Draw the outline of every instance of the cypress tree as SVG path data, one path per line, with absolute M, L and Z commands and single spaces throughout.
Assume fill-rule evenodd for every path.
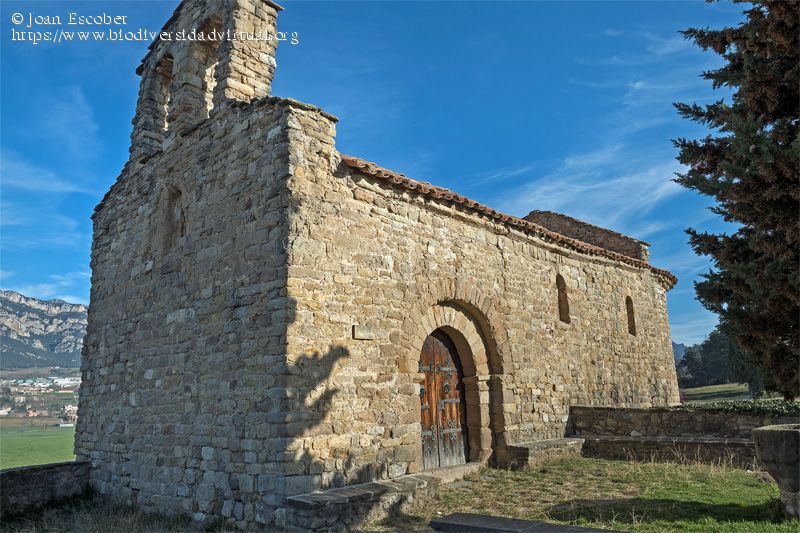
M 689 168 L 675 180 L 684 186 L 716 199 L 712 211 L 738 228 L 730 234 L 715 234 L 687 229 L 692 247 L 699 254 L 712 257 L 714 267 L 695 286 L 698 299 L 709 309 L 719 315 L 722 325 L 763 371 L 765 386 L 789 399 L 800 395 L 800 283 L 798 279 L 800 220 L 800 1 L 762 0 L 749 2 L 741 25 L 717 30 L 692 28 L 682 32 L 685 38 L 724 57 L 725 64 L 719 69 L 702 73 L 703 78 L 711 81 L 714 89 L 729 88 L 733 96 L 705 105 L 675 103 L 679 115 L 707 126 L 712 133 L 698 140 L 679 139 L 672 141 L 679 150 L 678 160 Z

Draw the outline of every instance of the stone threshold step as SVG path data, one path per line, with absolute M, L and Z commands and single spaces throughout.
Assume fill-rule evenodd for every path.
M 538 533 L 550 532 L 555 533 L 601 532 L 609 533 L 609 530 L 604 530 L 574 526 L 554 524 L 540 521 L 525 520 L 468 513 L 455 513 L 432 520 L 430 525 L 435 533 L 521 533 L 525 532 Z
M 462 479 L 467 475 L 478 471 L 486 467 L 485 464 L 477 462 L 471 462 L 466 464 L 442 467 L 423 471 L 421 474 L 436 478 L 440 484 L 448 484 Z

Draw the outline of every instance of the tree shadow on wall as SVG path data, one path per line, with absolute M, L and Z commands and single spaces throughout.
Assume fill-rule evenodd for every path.
M 319 346 L 322 337 L 313 326 L 307 331 L 299 330 L 299 334 L 309 340 L 292 338 L 288 343 L 287 332 L 293 323 L 298 327 L 298 300 L 273 292 L 259 296 L 239 295 L 234 291 L 227 303 L 223 317 L 229 335 L 221 340 L 220 350 L 240 349 L 239 357 L 232 359 L 227 370 L 235 384 L 237 379 L 253 386 L 230 388 L 240 402 L 233 402 L 234 425 L 227 436 L 237 444 L 247 441 L 254 449 L 236 451 L 245 457 L 256 453 L 261 463 L 257 477 L 244 472 L 232 475 L 229 487 L 205 487 L 213 501 L 208 519 L 220 521 L 222 528 L 245 522 L 265 524 L 269 528 L 292 526 L 295 509 L 287 504 L 287 497 L 374 481 L 388 476 L 388 461 L 379 445 L 362 442 L 366 435 L 353 430 L 358 412 L 348 420 L 341 416 L 358 408 L 348 409 L 346 401 L 357 398 L 356 391 L 360 385 L 338 369 L 350 356 L 348 347 L 332 341 L 325 350 L 304 350 L 304 345 Z M 341 529 L 345 521 L 348 528 L 356 527 L 375 510 L 395 512 L 405 503 L 388 497 L 364 499 L 349 509 L 351 514 L 342 516 L 340 507 L 315 510 L 324 529 Z M 258 297 L 264 304 L 258 312 L 242 313 L 239 309 L 251 307 Z M 249 358 L 257 358 L 264 353 L 263 366 L 253 367 L 246 364 Z M 383 435 L 368 435 L 370 441 L 389 436 L 388 424 Z M 266 339 L 270 336 L 282 338 L 272 346 Z M 254 372 L 263 372 L 263 378 L 253 379 Z M 251 345 L 253 337 L 259 342 L 258 346 Z
M 288 468 L 287 475 L 279 480 L 278 492 L 288 497 L 312 492 L 371 482 L 384 477 L 386 465 L 379 460 L 368 462 L 358 461 L 351 451 L 359 446 L 358 435 L 350 434 L 349 420 L 331 420 L 329 416 L 336 396 L 341 390 L 330 382 L 338 362 L 350 355 L 345 346 L 331 344 L 325 354 L 314 352 L 302 355 L 286 366 L 286 372 L 282 380 L 285 397 L 277 407 L 286 419 L 279 431 L 289 446 L 277 457 Z M 407 503 L 401 498 L 381 502 L 378 493 L 374 499 L 362 499 L 346 508 L 321 508 L 313 510 L 315 523 L 320 530 L 339 530 L 343 527 L 352 528 L 358 527 L 380 506 L 382 513 L 395 514 Z M 308 523 L 294 524 L 293 510 L 287 507 L 289 522 L 281 523 L 285 519 L 278 519 L 278 525 L 307 527 Z
M 349 359 L 350 351 L 342 344 L 330 343 L 326 351 L 304 351 L 294 343 L 285 349 L 282 364 L 272 370 L 275 379 L 272 387 L 265 391 L 264 397 L 273 400 L 264 402 L 279 447 L 274 456 L 275 465 L 269 465 L 276 474 L 274 487 L 258 487 L 264 505 L 261 509 L 266 522 L 272 522 L 276 527 L 292 526 L 298 517 L 301 521 L 309 517 L 287 503 L 285 498 L 317 491 L 351 486 L 388 478 L 389 459 L 381 448 L 371 441 L 382 436 L 356 433 L 353 428 L 356 422 L 358 405 L 346 406 L 348 400 L 357 398 L 359 381 L 344 373 L 339 374 L 340 363 Z M 375 516 L 398 513 L 407 503 L 406 498 L 371 483 L 372 498 L 359 498 L 357 503 L 324 507 L 311 511 L 316 529 L 329 530 L 353 529 Z M 298 301 L 289 297 L 284 319 L 286 328 L 296 320 Z M 311 345 L 315 339 L 314 333 L 301 333 L 307 336 Z M 388 437 L 390 429 L 387 425 L 383 437 Z M 308 522 L 299 526 L 308 530 Z M 366 436 L 370 439 L 369 443 L 362 442 Z M 349 419 L 345 419 L 348 412 L 353 412 Z
M 333 406 L 334 397 L 341 391 L 329 382 L 338 361 L 348 356 L 350 352 L 343 346 L 331 345 L 325 355 L 318 352 L 303 355 L 287 366 L 286 386 L 287 396 L 279 407 L 287 416 L 284 436 L 294 440 L 293 445 L 302 444 L 307 437 L 320 442 L 324 436 L 333 434 L 333 424 L 327 418 Z M 336 486 L 328 480 L 323 480 L 322 474 L 333 469 L 333 464 L 316 458 L 310 449 L 304 447 L 297 450 L 290 450 L 297 465 L 302 467 L 301 476 L 319 476 L 315 478 L 302 480 L 312 486 L 318 481 L 315 488 L 331 486 Z M 290 484 L 287 488 L 287 494 L 292 495 L 294 487 Z

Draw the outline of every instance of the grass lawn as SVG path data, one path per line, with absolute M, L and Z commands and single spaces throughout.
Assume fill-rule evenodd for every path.
M 761 474 L 709 465 L 662 463 L 641 463 L 588 459 L 565 459 L 544 464 L 540 467 L 516 471 L 488 469 L 442 489 L 438 500 L 416 505 L 404 514 L 370 526 L 374 529 L 405 530 L 423 527 L 434 517 L 455 512 L 469 512 L 625 531 L 650 532 L 676 531 L 711 532 L 798 532 L 800 528 L 798 521 L 784 520 L 776 484 L 763 480 Z
M 747 385 L 734 383 L 735 384 L 727 384 L 681 389 L 685 402 L 705 402 L 727 400 L 749 400 L 750 396 Z
M 62 428 L 50 425 L 43 428 L 41 423 L 36 425 L 11 427 L 7 425 L 0 427 L 0 470 L 13 467 L 73 460 L 74 427 L 68 427 Z
M 112 533 L 149 533 L 203 531 L 197 527 L 191 528 L 191 520 L 187 517 L 167 517 L 155 514 L 144 513 L 130 506 L 110 505 L 101 505 L 89 498 L 76 498 L 58 505 L 54 505 L 36 511 L 24 516 L 13 517 L 8 521 L 0 520 L 0 532 L 40 533 L 49 532 Z M 210 528 L 207 530 L 222 531 L 218 528 Z
M 471 475 L 465 480 L 443 487 L 438 500 L 418 503 L 405 513 L 377 524 L 367 524 L 361 530 L 402 532 L 426 528 L 433 517 L 454 512 L 472 512 L 626 531 L 649 532 L 680 531 L 705 532 L 798 532 L 800 523 L 784 519 L 776 485 L 758 473 L 706 465 L 686 465 L 671 463 L 640 463 L 587 459 L 566 459 L 546 463 L 538 467 L 517 471 L 488 469 Z M 112 532 L 195 531 L 187 517 L 170 518 L 142 513 L 131 507 L 103 504 L 87 499 L 79 499 L 65 504 L 57 505 L 0 523 L 0 531 L 23 531 L 32 533 L 48 531 Z M 207 531 L 226 531 L 220 521 L 208 527 Z

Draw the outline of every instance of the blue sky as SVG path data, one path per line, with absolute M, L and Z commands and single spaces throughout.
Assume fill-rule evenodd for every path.
M 683 229 L 688 226 L 716 231 L 726 228 L 707 208 L 711 202 L 669 181 L 680 168 L 670 138 L 703 136 L 703 129 L 678 117 L 671 104 L 676 101 L 708 102 L 724 96 L 699 77 L 701 70 L 719 67 L 720 59 L 685 42 L 677 32 L 691 26 L 714 27 L 739 23 L 743 6 L 697 2 L 309 2 L 288 0 L 279 18 L 280 30 L 299 33 L 299 45 L 280 44 L 273 93 L 315 104 L 339 117 L 337 148 L 418 179 L 445 186 L 500 210 L 522 217 L 534 208 L 554 210 L 649 241 L 653 264 L 673 271 L 681 280 L 668 296 L 673 340 L 690 344 L 702 340 L 717 320 L 694 299 L 693 281 L 710 266 L 707 260 L 692 254 Z M 147 42 L 33 44 L 11 41 L 11 17 L 15 12 L 65 16 L 71 12 L 128 16 L 126 29 L 159 30 L 176 6 L 176 1 L 19 2 L 4 0 L 0 6 L 0 245 L 0 286 L 40 298 L 88 303 L 91 212 L 126 162 L 138 84 L 134 71 L 147 48 Z

